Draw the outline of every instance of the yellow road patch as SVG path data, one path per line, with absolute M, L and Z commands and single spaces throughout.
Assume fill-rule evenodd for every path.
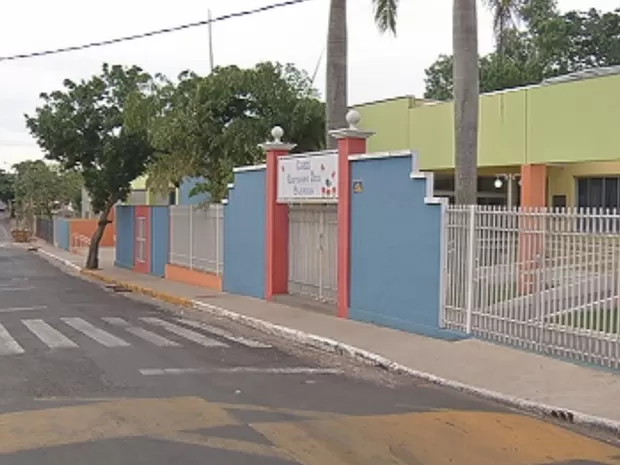
M 611 465 L 620 465 L 620 449 L 539 420 L 518 414 L 446 410 L 433 412 L 364 416 L 352 416 L 245 405 L 210 403 L 196 396 L 164 399 L 124 399 L 0 415 L 0 454 L 9 454 L 34 449 L 132 437 L 151 438 L 253 455 L 278 458 L 305 465 L 455 465 L 524 465 L 562 463 L 584 460 Z M 241 425 L 232 412 L 241 410 L 294 414 L 301 419 L 296 421 L 258 422 L 249 425 L 270 441 L 272 445 L 221 437 L 209 434 L 208 428 Z
M 588 438 L 551 424 L 526 416 L 504 413 L 445 411 L 394 415 L 355 417 L 342 417 L 337 420 L 314 420 L 295 423 L 268 423 L 252 426 L 279 447 L 289 451 L 301 465 L 380 465 L 384 464 L 399 465 L 523 465 L 564 463 L 575 460 L 587 460 L 610 465 L 619 464 L 620 449 L 602 442 Z

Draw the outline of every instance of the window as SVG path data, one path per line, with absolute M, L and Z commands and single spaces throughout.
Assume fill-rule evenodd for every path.
M 146 217 L 137 217 L 137 235 L 136 240 L 137 244 L 136 259 L 139 262 L 143 263 L 147 260 L 145 259 L 146 255 Z
M 611 217 L 604 218 L 599 215 L 591 214 L 585 217 L 580 218 L 580 229 L 595 232 L 620 232 L 620 217 L 617 210 L 620 209 L 620 177 L 586 177 L 577 179 L 577 206 L 581 208 L 588 208 L 605 209 L 614 210 L 609 212 Z
M 620 193 L 619 191 L 620 177 L 590 177 L 586 178 L 577 178 L 578 203 L 578 207 L 583 208 L 604 208 L 615 209 L 620 208 Z
M 502 184 L 499 188 L 494 185 L 498 178 L 494 176 L 479 176 L 477 182 L 477 203 L 481 205 L 507 205 L 507 181 L 504 179 Z M 437 174 L 434 180 L 434 195 L 438 197 L 443 197 L 448 198 L 450 204 L 455 203 L 455 183 L 453 175 Z M 515 189 L 515 195 L 518 195 L 518 189 Z

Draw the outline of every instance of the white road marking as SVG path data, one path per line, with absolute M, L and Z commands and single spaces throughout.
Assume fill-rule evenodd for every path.
M 41 306 L 23 307 L 14 307 L 0 308 L 0 313 L 18 312 L 21 311 L 29 311 L 42 310 L 47 308 L 46 304 Z
M 254 374 L 273 374 L 278 375 L 291 374 L 295 375 L 300 374 L 314 375 L 341 374 L 345 372 L 339 369 L 321 368 L 299 367 L 264 368 L 256 367 L 233 367 L 229 368 L 216 368 L 212 369 L 192 368 L 139 369 L 139 371 L 142 375 L 147 376 L 177 375 L 192 374 L 225 374 L 229 373 Z
M 121 318 L 115 317 L 104 317 L 103 320 L 108 323 L 117 326 L 124 328 L 128 332 L 159 347 L 180 347 L 181 345 L 160 335 L 139 327 L 131 326 L 128 322 Z
M 179 322 L 195 328 L 204 330 L 222 338 L 253 348 L 271 348 L 272 346 L 264 343 L 246 338 L 241 336 L 237 336 L 227 331 L 204 323 L 199 321 L 186 319 L 177 319 Z
M 0 355 L 19 354 L 25 353 L 24 350 L 18 343 L 9 333 L 4 326 L 0 324 Z
M 61 318 L 64 322 L 78 331 L 91 338 L 106 347 L 127 347 L 131 345 L 129 343 L 105 331 L 96 327 L 90 323 L 80 318 Z
M 60 332 L 42 320 L 40 319 L 28 319 L 21 322 L 36 336 L 51 349 L 70 348 L 78 348 L 77 344 L 65 336 Z
M 145 322 L 165 329 L 170 332 L 185 338 L 191 341 L 206 347 L 227 347 L 227 345 L 219 341 L 214 340 L 196 332 L 190 330 L 158 318 L 145 317 L 140 319 Z
M 30 287 L 0 287 L 0 292 L 8 292 L 25 291 L 35 289 L 33 286 L 28 286 Z

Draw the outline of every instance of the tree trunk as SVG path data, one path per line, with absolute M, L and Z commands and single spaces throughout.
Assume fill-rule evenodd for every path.
M 331 149 L 337 148 L 337 141 L 329 135 L 329 130 L 347 127 L 346 118 L 348 100 L 347 53 L 347 0 L 330 0 L 330 4 L 327 45 L 326 76 L 326 148 Z
M 94 270 L 99 268 L 99 245 L 103 236 L 106 227 L 110 222 L 108 218 L 111 210 L 115 203 L 109 203 L 101 213 L 99 219 L 97 227 L 91 238 L 85 269 Z
M 472 205 L 477 203 L 477 161 L 478 139 L 479 94 L 478 46 L 477 27 L 476 0 L 454 0 L 453 7 L 453 42 L 454 64 L 453 71 L 454 93 L 455 160 L 455 191 L 456 203 Z

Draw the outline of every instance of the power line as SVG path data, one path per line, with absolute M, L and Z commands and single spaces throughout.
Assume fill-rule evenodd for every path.
M 220 22 L 227 20 L 256 14 L 276 9 L 290 6 L 311 1 L 309 0 L 287 0 L 277 3 L 271 4 L 256 8 L 223 15 L 215 18 L 163 29 L 106 40 L 79 45 L 47 50 L 36 52 L 0 57 L 0 62 L 9 61 L 14 61 L 83 50 L 143 39 L 159 35 L 167 34 Z

